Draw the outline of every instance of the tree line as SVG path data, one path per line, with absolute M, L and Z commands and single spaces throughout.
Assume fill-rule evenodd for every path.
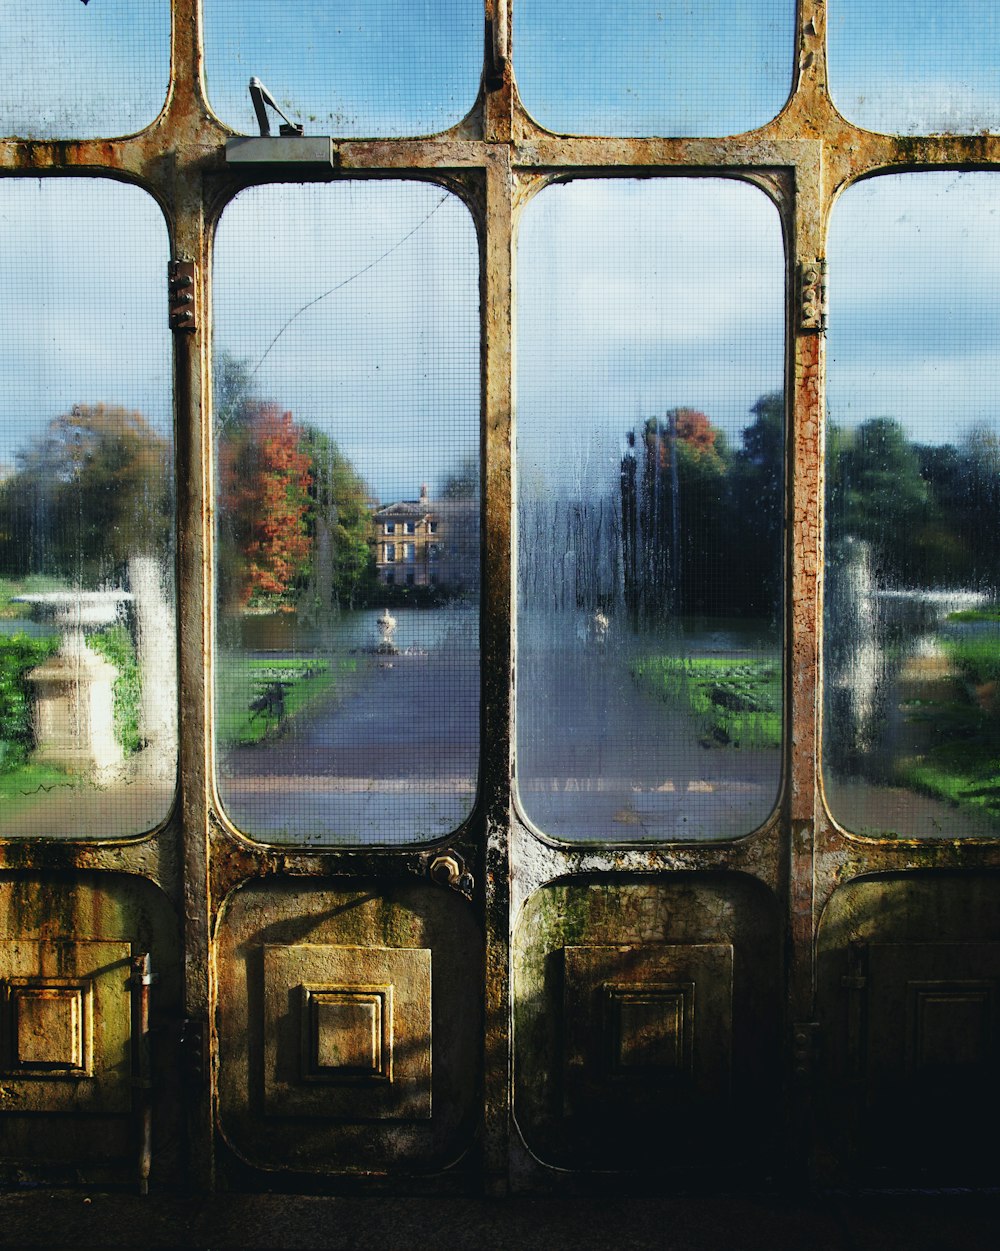
M 654 624 L 682 614 L 776 618 L 781 605 L 784 508 L 784 398 L 779 391 L 758 398 L 736 449 L 703 412 L 678 407 L 630 432 L 619 484 L 624 599 L 633 623 Z M 995 523 L 1000 513 L 1000 435 L 982 427 L 954 442 L 923 443 L 909 436 L 903 423 L 892 417 L 874 417 L 851 428 L 832 421 L 827 426 L 826 489 L 827 559 L 834 564 L 844 557 L 847 542 L 864 541 L 878 585 L 888 588 L 965 588 L 994 593 L 1000 582 L 1000 550 Z
M 217 572 L 221 603 L 238 610 L 251 605 L 293 606 L 318 613 L 336 602 L 350 607 L 363 600 L 375 576 L 369 540 L 372 506 L 366 485 L 334 441 L 323 432 L 299 422 L 279 405 L 254 394 L 245 364 L 223 356 L 216 378 L 217 448 Z M 14 579 L 39 573 L 91 588 L 125 579 L 129 560 L 136 555 L 155 555 L 162 561 L 172 560 L 175 519 L 173 444 L 140 413 L 99 403 L 78 406 L 52 419 L 41 433 L 18 452 L 14 469 L 0 483 L 0 575 Z

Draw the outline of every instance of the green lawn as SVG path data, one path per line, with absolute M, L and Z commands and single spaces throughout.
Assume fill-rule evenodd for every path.
M 900 771 L 902 783 L 919 792 L 943 800 L 956 807 L 1000 817 L 1000 705 L 989 694 L 991 684 L 1000 682 L 1000 638 L 943 639 L 943 647 L 957 670 L 954 700 L 914 700 L 903 706 L 910 719 L 929 723 L 940 742 L 914 761 L 904 763 Z M 976 692 L 984 690 L 987 697 L 981 702 Z
M 26 764 L 6 773 L 0 772 L 0 802 L 12 800 L 61 787 L 73 787 L 79 784 L 79 780 L 50 765 L 40 765 Z
M 702 746 L 773 748 L 781 744 L 781 671 L 779 660 L 727 660 L 711 657 L 654 656 L 632 662 L 631 672 L 641 688 L 667 702 L 685 707 L 703 725 Z
M 287 721 L 321 699 L 328 701 L 335 695 L 342 694 L 345 681 L 357 671 L 356 658 L 341 658 L 332 665 L 328 660 L 315 658 L 260 660 L 231 654 L 220 658 L 217 678 L 216 731 L 218 742 L 224 746 L 247 745 L 254 744 L 279 731 Z M 250 704 L 260 698 L 277 683 L 283 684 L 283 714 L 280 719 L 273 709 L 251 710 Z

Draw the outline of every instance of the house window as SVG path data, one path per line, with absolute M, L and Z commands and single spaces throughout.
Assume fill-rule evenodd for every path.
M 387 562 L 394 562 L 396 558 L 396 543 L 388 543 L 384 545 L 384 560 Z
M 402 546 L 402 558 L 405 563 L 412 563 L 415 559 L 415 544 L 406 541 Z
M 383 530 L 384 534 L 389 535 L 394 535 L 396 531 L 396 524 L 393 522 L 385 522 Z
M 434 535 L 437 533 L 438 525 L 437 521 L 433 520 L 427 521 L 427 530 L 429 534 Z
M 416 527 L 414 521 L 406 521 L 404 524 L 404 533 L 408 535 L 414 535 Z

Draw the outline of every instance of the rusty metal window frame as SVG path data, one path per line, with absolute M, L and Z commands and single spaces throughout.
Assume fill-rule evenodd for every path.
M 1000 170 L 1000 135 L 892 136 L 865 131 L 840 117 L 826 87 L 825 0 L 798 0 L 793 89 L 782 112 L 768 125 L 742 136 L 697 139 L 565 137 L 539 130 L 520 105 L 511 63 L 517 34 L 510 0 L 484 0 L 484 77 L 474 110 L 449 133 L 418 139 L 329 140 L 327 164 L 227 165 L 227 131 L 209 109 L 203 80 L 200 0 L 172 0 L 171 86 L 161 116 L 137 135 L 94 140 L 31 141 L 0 138 L 0 175 L 7 177 L 109 177 L 145 187 L 165 208 L 174 259 L 195 262 L 196 323 L 176 326 L 174 366 L 178 475 L 181 714 L 180 792 L 174 814 L 164 828 L 122 843 L 0 844 L 0 867 L 127 872 L 151 878 L 177 900 L 184 918 L 187 965 L 185 1011 L 194 1019 L 208 1019 L 213 996 L 210 940 L 227 895 L 250 877 L 348 875 L 403 879 L 427 873 L 427 853 L 418 849 L 279 849 L 249 842 L 221 816 L 212 780 L 211 250 L 214 229 L 226 204 L 245 186 L 274 181 L 325 181 L 348 178 L 415 178 L 433 182 L 462 196 L 478 224 L 481 248 L 483 533 L 481 757 L 479 799 L 470 820 L 448 841 L 474 868 L 486 941 L 486 1168 L 501 1172 L 508 1130 L 509 936 L 513 916 L 536 887 L 560 876 L 695 871 L 753 876 L 787 907 L 790 1019 L 808 1020 L 812 1008 L 815 924 L 839 881 L 884 872 L 1000 868 L 1000 841 L 962 842 L 859 838 L 837 827 L 825 809 L 819 773 L 823 539 L 824 361 L 822 277 L 827 221 L 836 198 L 852 182 L 882 173 L 931 169 Z M 751 836 L 725 843 L 562 847 L 538 838 L 521 824 L 512 802 L 512 510 L 511 485 L 514 246 L 518 213 L 531 194 L 560 177 L 708 176 L 746 178 L 771 196 L 781 213 L 786 241 L 787 552 L 785 782 L 773 819 Z

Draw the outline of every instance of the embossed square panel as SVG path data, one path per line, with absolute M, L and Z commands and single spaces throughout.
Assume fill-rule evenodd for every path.
M 93 986 L 91 982 L 73 982 L 66 979 L 42 979 L 12 978 L 5 984 L 12 1032 L 8 1072 L 21 1075 L 74 1076 L 91 1076 Z
M 129 1112 L 132 1102 L 130 943 L 117 941 L 84 941 L 0 943 L 0 1069 L 9 1104 L 21 1112 L 115 1115 Z
M 302 1078 L 307 1081 L 374 1080 L 392 1080 L 392 986 L 333 989 L 304 985 L 302 991 Z
M 348 1120 L 422 1120 L 431 1115 L 431 952 L 423 948 L 368 948 L 311 944 L 264 946 L 263 1047 L 263 1094 L 266 1115 L 320 1117 Z
M 634 1073 L 690 1072 L 692 1052 L 691 1042 L 694 1017 L 694 984 L 687 983 L 682 985 L 648 984 L 640 986 L 606 985 L 606 1028 L 610 1044 L 610 1071 L 612 1075 L 630 1076 Z
M 871 944 L 868 949 L 867 1001 L 868 1005 L 868 1033 L 867 1054 L 870 1097 L 876 1097 L 883 1082 L 904 1076 L 917 1080 L 931 1071 L 940 1075 L 994 1071 L 1000 1059 L 1000 944 L 978 943 L 906 944 Z
M 980 982 L 952 983 L 946 982 L 910 982 L 907 987 L 909 1020 L 907 1056 L 907 1070 L 912 1072 L 953 1067 L 967 1068 L 991 1063 L 992 1026 L 995 1013 L 995 984 Z
M 563 1105 L 566 1116 L 613 1113 L 627 1119 L 663 1111 L 677 1098 L 725 1098 L 730 1087 L 732 1012 L 732 947 L 726 944 L 653 945 L 564 947 L 564 1060 Z

